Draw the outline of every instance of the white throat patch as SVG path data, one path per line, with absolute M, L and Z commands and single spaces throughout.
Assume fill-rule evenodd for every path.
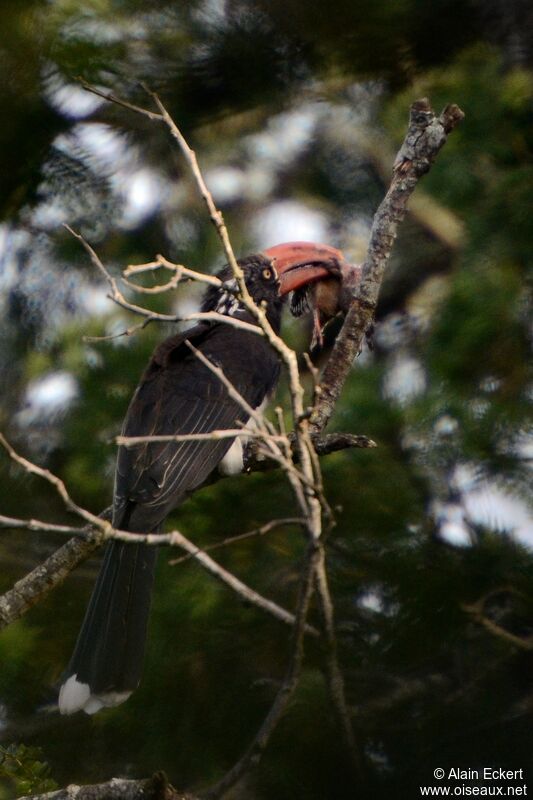
M 229 291 L 222 291 L 216 307 L 215 311 L 222 314 L 230 316 L 234 316 L 242 307 L 237 297 Z M 238 286 L 235 278 L 225 281 L 225 285 L 231 289 L 238 290 Z

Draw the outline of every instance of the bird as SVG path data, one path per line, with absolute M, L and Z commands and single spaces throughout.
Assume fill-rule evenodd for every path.
M 328 322 L 340 314 L 345 314 L 353 298 L 354 292 L 360 282 L 362 271 L 361 266 L 352 264 L 346 261 L 342 251 L 332 248 L 331 261 L 327 274 L 322 278 L 304 284 L 292 292 L 290 303 L 290 309 L 293 316 L 298 317 L 308 312 L 312 312 L 313 320 L 313 331 L 310 346 L 311 352 L 323 346 L 324 342 L 323 331 Z
M 281 370 L 277 355 L 265 337 L 223 321 L 201 320 L 194 327 L 170 336 L 156 347 L 129 405 L 121 432 L 125 437 L 208 433 L 215 430 L 233 429 L 248 422 L 248 412 L 230 394 L 218 376 L 197 358 L 190 345 L 220 369 L 250 407 L 259 409 L 273 393 Z M 157 553 L 157 547 L 114 539 L 107 543 L 104 556 L 69 665 L 64 673 L 58 699 L 59 713 L 68 715 L 80 710 L 90 714 L 125 701 L 140 684 Z M 141 533 L 159 533 L 168 515 L 217 471 L 227 475 L 243 471 L 242 437 L 205 440 L 150 442 L 118 447 L 113 500 L 112 524 L 115 529 Z M 337 250 L 327 245 L 305 242 L 287 242 L 239 260 L 248 292 L 257 305 L 262 306 L 274 331 L 279 334 L 283 302 L 290 293 L 300 290 L 309 283 L 326 277 L 338 267 Z M 256 325 L 257 321 L 242 304 L 233 271 L 227 265 L 218 274 L 221 284 L 208 286 L 200 310 L 214 312 Z

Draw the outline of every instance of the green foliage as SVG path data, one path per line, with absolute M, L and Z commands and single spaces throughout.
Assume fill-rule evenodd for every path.
M 35 747 L 28 747 L 23 744 L 14 744 L 5 748 L 0 746 L 0 797 L 10 798 L 8 792 L 10 788 L 20 795 L 38 794 L 52 791 L 58 787 L 56 783 L 50 776 L 50 765 L 42 760 L 42 749 Z

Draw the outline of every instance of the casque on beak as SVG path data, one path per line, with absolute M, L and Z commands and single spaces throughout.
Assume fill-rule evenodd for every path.
M 341 266 L 345 261 L 342 251 L 327 245 L 301 241 L 280 244 L 265 250 L 263 254 L 271 260 L 278 275 L 280 284 L 279 293 L 282 296 L 313 282 L 332 276 L 341 276 Z

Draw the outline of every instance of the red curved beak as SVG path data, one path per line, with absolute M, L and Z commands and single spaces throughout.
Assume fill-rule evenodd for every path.
M 301 241 L 280 244 L 265 250 L 263 254 L 271 260 L 279 278 L 280 284 L 279 294 L 282 296 L 307 284 L 334 275 L 340 275 L 341 266 L 345 261 L 343 253 L 339 250 L 327 245 Z

